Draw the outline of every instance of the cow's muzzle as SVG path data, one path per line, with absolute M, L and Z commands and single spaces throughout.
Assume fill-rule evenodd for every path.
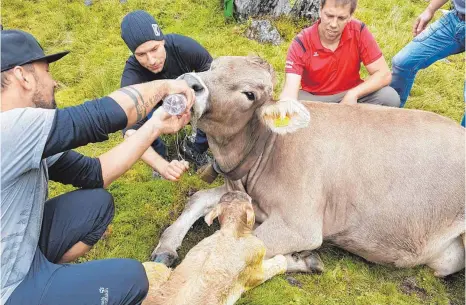
M 193 107 L 196 118 L 200 118 L 204 112 L 207 106 L 208 96 L 209 96 L 209 92 L 205 84 L 199 76 L 194 73 L 187 73 L 182 75 L 177 79 L 182 79 L 186 81 L 190 87 L 195 91 L 196 100 Z

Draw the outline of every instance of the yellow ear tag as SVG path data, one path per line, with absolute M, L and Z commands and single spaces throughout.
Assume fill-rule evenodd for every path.
M 274 119 L 274 123 L 275 127 L 285 127 L 289 125 L 290 118 L 287 116 L 283 117 L 285 118 L 278 118 Z

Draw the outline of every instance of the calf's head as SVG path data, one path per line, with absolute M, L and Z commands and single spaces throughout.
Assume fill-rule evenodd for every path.
M 205 216 L 205 220 L 208 225 L 212 224 L 214 219 L 218 217 L 221 228 L 228 226 L 235 228 L 238 234 L 252 231 L 255 221 L 255 216 L 252 204 L 252 200 L 250 196 L 243 192 L 237 191 L 231 191 L 222 196 L 217 206 Z
M 283 101 L 278 103 L 273 100 L 273 90 L 275 78 L 273 69 L 267 62 L 256 56 L 241 57 L 233 56 L 218 57 L 212 62 L 210 70 L 200 73 L 188 73 L 181 77 L 194 89 L 196 96 L 196 101 L 194 105 L 194 111 L 198 121 L 198 127 L 212 137 L 230 138 L 239 133 L 249 125 L 253 131 L 259 124 L 265 124 L 274 131 L 280 133 L 292 132 L 307 125 L 309 120 L 309 114 L 307 110 L 301 103 L 294 101 Z

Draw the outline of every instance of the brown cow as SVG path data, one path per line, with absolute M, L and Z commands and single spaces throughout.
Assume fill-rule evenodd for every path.
M 307 271 L 318 268 L 318 261 L 306 251 L 318 248 L 325 240 L 373 262 L 404 267 L 426 264 L 435 270 L 435 276 L 444 276 L 461 270 L 465 265 L 464 235 L 465 231 L 465 133 L 463 128 L 452 120 L 433 113 L 418 110 L 396 109 L 372 105 L 344 105 L 313 102 L 301 103 L 294 101 L 274 102 L 272 98 L 273 86 L 273 72 L 269 65 L 258 58 L 244 57 L 222 57 L 214 60 L 210 71 L 183 76 L 196 92 L 195 110 L 198 116 L 198 127 L 206 132 L 211 150 L 225 179 L 225 185 L 216 189 L 200 191 L 191 198 L 182 214 L 173 225 L 164 232 L 153 255 L 157 260 L 170 264 L 176 256 L 176 251 L 185 235 L 195 220 L 209 212 L 227 190 L 243 190 L 252 197 L 257 220 L 260 224 L 253 233 L 266 244 L 268 258 L 283 253 L 288 259 L 288 271 Z M 303 255 L 290 255 L 298 251 Z

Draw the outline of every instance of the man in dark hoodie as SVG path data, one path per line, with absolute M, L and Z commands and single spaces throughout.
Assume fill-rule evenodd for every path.
M 189 37 L 173 34 L 164 35 L 154 17 L 142 10 L 137 10 L 126 15 L 123 19 L 121 25 L 121 37 L 133 54 L 127 60 L 121 79 L 121 87 L 142 83 L 154 80 L 169 79 L 175 79 L 185 73 L 207 71 L 210 67 L 212 57 L 205 48 Z M 188 169 L 188 162 L 175 160 L 168 162 L 165 143 L 158 137 L 141 158 L 146 163 L 153 168 L 155 176 L 159 175 L 168 180 L 176 181 L 184 171 Z M 199 167 L 209 162 L 209 158 L 207 154 L 208 145 L 206 135 L 201 130 L 197 130 L 194 142 L 187 140 L 183 142 L 180 150 L 186 160 L 194 163 L 195 167 Z M 149 113 L 147 117 L 133 126 L 123 131 L 126 137 L 131 136 L 153 113 Z

